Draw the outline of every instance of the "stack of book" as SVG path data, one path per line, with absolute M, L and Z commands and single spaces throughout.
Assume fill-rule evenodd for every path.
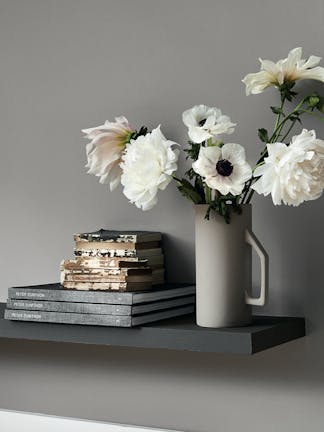
M 161 247 L 162 234 L 158 232 L 138 231 L 114 231 L 101 229 L 95 232 L 76 234 L 74 238 L 75 242 L 75 260 L 64 260 L 61 264 L 61 282 L 64 288 L 82 290 L 106 290 L 129 291 L 148 289 L 153 285 L 164 284 L 164 257 Z
M 193 313 L 195 301 L 195 286 L 186 284 L 165 285 L 161 287 L 155 287 L 147 291 L 125 292 L 103 291 L 83 291 L 63 288 L 61 284 L 49 284 L 37 286 L 9 288 L 5 319 L 11 320 L 73 324 L 124 327 L 131 327 L 155 321 Z

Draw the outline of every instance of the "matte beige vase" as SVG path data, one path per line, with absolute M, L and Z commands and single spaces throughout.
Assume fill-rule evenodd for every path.
M 215 212 L 210 212 L 210 219 L 206 221 L 205 216 L 208 205 L 198 205 L 194 207 L 196 212 L 195 227 L 196 254 L 197 322 L 198 326 L 215 328 L 222 327 L 243 326 L 251 323 L 251 305 L 262 306 L 266 303 L 268 284 L 268 256 L 263 247 L 252 232 L 252 213 L 250 205 L 244 205 L 242 215 L 232 214 L 230 224 L 226 224 L 225 219 Z M 261 269 L 261 284 L 259 297 L 255 298 L 251 297 L 252 273 L 252 247 L 260 257 Z

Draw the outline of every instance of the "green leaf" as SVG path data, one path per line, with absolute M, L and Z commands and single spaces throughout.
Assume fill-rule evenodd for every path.
M 283 114 L 283 112 L 281 108 L 279 107 L 271 106 L 270 108 L 274 114 Z
M 177 187 L 181 194 L 195 204 L 200 204 L 203 202 L 202 198 L 195 188 L 190 182 L 183 178 L 179 182 L 178 180 L 178 185 Z
M 258 129 L 258 135 L 261 141 L 265 143 L 268 143 L 269 142 L 268 131 L 266 129 L 262 128 Z
M 295 115 L 293 115 L 289 117 L 289 120 L 293 122 L 297 121 L 301 124 L 302 123 L 300 117 L 299 119 L 299 114 Z
M 198 175 L 196 175 L 195 184 L 195 188 L 197 192 L 198 192 L 201 197 L 202 201 L 203 202 L 205 198 L 205 192 L 203 183 L 202 178 Z
M 134 131 L 130 136 L 129 142 L 132 138 L 134 140 L 138 138 L 140 136 L 145 136 L 148 132 L 148 128 L 144 126 L 142 126 L 139 131 Z
M 190 142 L 189 140 L 189 143 L 190 147 L 184 150 L 187 154 L 188 155 L 187 158 L 189 158 L 189 156 L 192 160 L 196 161 L 198 158 L 201 145 L 196 143 Z
M 211 211 L 214 211 L 224 218 L 225 222 L 229 224 L 231 220 L 231 214 L 233 213 L 242 214 L 242 206 L 238 203 L 240 198 L 239 196 L 234 196 L 228 193 L 228 195 L 220 197 L 213 201 L 208 208 L 205 218 L 209 219 Z
M 297 94 L 297 93 L 291 90 L 294 87 L 295 83 L 294 81 L 289 81 L 291 82 L 284 82 L 280 87 L 279 85 L 279 89 L 281 96 L 281 100 L 283 103 L 286 98 L 288 101 L 292 101 L 292 98 L 298 95 Z

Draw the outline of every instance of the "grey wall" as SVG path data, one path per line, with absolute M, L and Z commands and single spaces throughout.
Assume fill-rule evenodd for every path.
M 0 161 L 1 221 L 1 299 L 6 299 L 7 286 L 57 281 L 59 260 L 72 255 L 74 232 L 102 227 L 157 229 L 165 232 L 169 280 L 194 280 L 193 210 L 172 186 L 160 194 L 159 203 L 152 211 L 144 213 L 131 206 L 119 192 L 110 193 L 93 177 L 85 175 L 85 154 L 80 129 L 96 125 L 123 113 L 136 125 L 146 124 L 152 128 L 160 123 L 169 137 L 184 144 L 187 132 L 181 122 L 181 111 L 197 103 L 220 106 L 239 125 L 232 139 L 245 145 L 252 161 L 259 150 L 255 130 L 272 125 L 267 106 L 277 103 L 274 91 L 247 98 L 240 80 L 246 73 L 258 70 L 257 57 L 274 59 L 286 56 L 288 49 L 302 45 L 308 54 L 323 55 L 323 0 L 277 0 L 270 1 L 194 0 L 0 0 L 0 109 L 1 151 Z M 254 204 L 254 230 L 268 249 L 271 259 L 271 284 L 270 301 L 263 313 L 305 315 L 308 323 L 308 337 L 250 358 L 200 354 L 90 347 L 7 341 L 0 344 L 0 407 L 4 408 L 205 432 L 220 431 L 322 431 L 324 427 L 324 403 L 323 234 L 322 221 L 324 199 L 293 209 L 273 206 L 269 200 L 258 198 Z M 311 120 L 305 126 L 316 127 L 319 136 L 324 137 L 324 126 Z

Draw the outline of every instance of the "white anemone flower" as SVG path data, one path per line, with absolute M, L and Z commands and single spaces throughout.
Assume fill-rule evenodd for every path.
M 124 117 L 116 117 L 114 122 L 110 122 L 107 120 L 102 126 L 81 130 L 91 142 L 86 146 L 87 160 L 86 168 L 88 168 L 87 172 L 100 178 L 99 182 L 103 184 L 109 183 L 111 190 L 115 189 L 120 182 L 121 173 L 121 169 L 119 165 L 121 161 L 121 156 L 131 135 L 134 131 L 129 124 L 127 119 Z
M 263 92 L 267 87 L 274 86 L 278 87 L 285 83 L 292 83 L 298 80 L 310 79 L 317 80 L 324 82 L 324 68 L 317 65 L 321 62 L 321 57 L 311 55 L 307 60 L 302 58 L 302 48 L 298 47 L 290 51 L 287 58 L 280 60 L 276 63 L 272 61 L 259 59 L 261 63 L 261 68 L 260 72 L 247 74 L 242 81 L 246 86 L 246 94 L 258 94 Z
M 172 175 L 177 169 L 178 151 L 171 148 L 177 144 L 166 139 L 162 133 L 159 126 L 150 133 L 146 134 L 145 136 L 141 136 L 127 144 L 125 153 L 122 157 L 121 167 L 123 172 L 121 178 L 121 182 L 124 187 L 123 193 L 127 198 L 139 208 L 145 211 L 151 209 L 157 202 L 157 194 L 158 190 L 164 190 L 172 180 Z
M 195 143 L 201 143 L 211 138 L 214 138 L 222 134 L 229 134 L 233 133 L 236 124 L 232 123 L 230 117 L 223 115 L 220 109 L 203 105 L 197 105 L 183 112 L 182 118 L 184 123 L 188 128 L 188 134 L 191 141 Z
M 324 141 L 316 138 L 315 130 L 309 131 L 305 129 L 300 134 L 292 138 L 290 146 L 280 142 L 267 145 L 268 155 L 265 159 L 265 163 L 254 171 L 254 175 L 261 178 L 251 187 L 257 192 L 266 196 L 271 194 L 274 205 L 280 205 L 282 202 L 287 205 L 297 206 L 305 201 L 314 200 L 320 197 L 323 191 L 324 185 Z
M 219 191 L 223 195 L 231 194 L 235 196 L 240 195 L 242 192 L 245 184 L 252 176 L 252 170 L 250 166 L 246 161 L 246 157 L 244 148 L 241 145 L 233 143 L 227 143 L 221 147 L 215 146 L 201 147 L 199 154 L 198 160 L 194 162 L 192 166 L 195 172 L 204 178 L 205 183 L 212 189 Z

